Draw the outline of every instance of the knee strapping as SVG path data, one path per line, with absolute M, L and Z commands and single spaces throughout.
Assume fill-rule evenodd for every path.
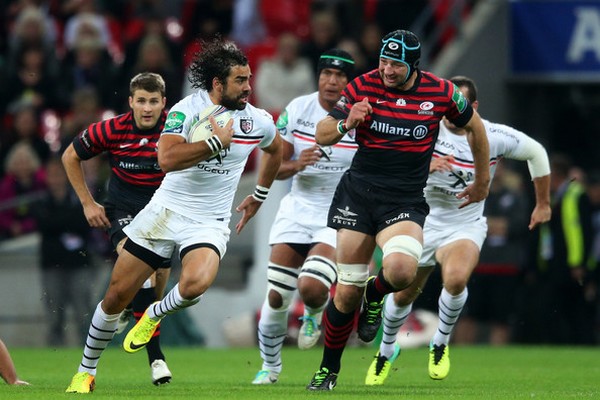
M 423 247 L 421 243 L 416 239 L 408 235 L 398 235 L 389 239 L 384 245 L 382 249 L 383 254 L 383 258 L 392 253 L 402 253 L 414 257 L 418 261 L 422 255 Z
M 368 264 L 348 264 L 338 263 L 338 282 L 342 284 L 355 286 L 360 287 L 365 287 L 369 275 L 368 268 Z
M 308 277 L 319 280 L 321 282 L 329 289 L 337 279 L 337 272 L 335 263 L 327 258 L 316 255 L 314 256 L 309 256 L 303 265 L 300 272 L 299 277 Z
M 294 293 L 297 288 L 298 273 L 298 269 L 281 266 L 273 263 L 269 263 L 267 274 L 268 282 L 268 291 L 272 290 L 280 294 L 282 300 L 282 304 L 279 310 L 287 309 L 292 301 Z

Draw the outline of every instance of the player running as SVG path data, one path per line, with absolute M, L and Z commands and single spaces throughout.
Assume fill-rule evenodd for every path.
M 486 219 L 483 215 L 484 201 L 460 208 L 461 201 L 456 196 L 470 183 L 474 173 L 474 162 L 465 130 L 444 119 L 438 136 L 425 192 L 427 201 L 431 208 L 424 227 L 424 249 L 420 260 L 416 278 L 410 286 L 387 297 L 384 310 L 383 337 L 380 348 L 367 373 L 365 384 L 370 385 L 382 385 L 401 349 L 396 342 L 397 334 L 411 311 L 412 304 L 421 292 L 436 263 L 441 265 L 444 286 L 438 299 L 439 315 L 438 328 L 431 341 L 429 351 L 429 374 L 432 379 L 445 379 L 450 369 L 450 359 L 449 342 L 452 331 L 466 302 L 468 294 L 467 283 L 478 262 L 480 250 L 487 233 Z M 527 161 L 535 190 L 536 203 L 531 215 L 529 226 L 530 230 L 551 219 L 550 196 L 550 170 L 548 156 L 542 145 L 523 133 L 507 126 L 483 120 L 490 147 L 490 175 L 493 179 L 498 162 L 503 158 Z M 458 76 L 450 79 L 471 103 L 474 109 L 478 108 L 476 85 L 470 78 Z

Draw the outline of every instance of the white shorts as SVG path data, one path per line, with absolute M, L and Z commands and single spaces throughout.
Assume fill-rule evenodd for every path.
M 309 207 L 297 201 L 292 194 L 288 194 L 281 200 L 278 212 L 276 216 L 270 232 L 269 245 L 280 243 L 296 243 L 300 244 L 323 243 L 336 247 L 336 236 L 337 232 L 334 229 L 327 227 L 327 222 L 328 204 L 322 209 L 317 209 Z
M 480 251 L 487 234 L 487 225 L 486 218 L 482 217 L 476 221 L 461 225 L 450 225 L 442 228 L 436 227 L 435 228 L 428 224 L 426 219 L 423 232 L 424 240 L 423 252 L 419 263 L 419 267 L 427 267 L 436 265 L 435 253 L 438 248 L 459 240 L 465 239 L 470 240 L 476 244 Z
M 129 225 L 122 229 L 128 238 L 138 245 L 164 258 L 170 258 L 176 246 L 179 247 L 179 254 L 188 247 L 200 244 L 206 244 L 217 249 L 221 258 L 225 255 L 230 233 L 227 222 L 208 218 L 204 221 L 200 222 L 179 214 L 160 205 L 150 202 L 143 210 L 139 212 Z

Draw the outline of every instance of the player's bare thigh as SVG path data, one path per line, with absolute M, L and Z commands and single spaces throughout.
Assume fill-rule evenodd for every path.
M 466 285 L 474 269 L 478 265 L 480 251 L 478 246 L 472 241 L 468 239 L 461 239 L 440 247 L 436 252 L 436 258 L 442 267 L 442 276 L 445 288 L 453 295 L 460 294 Z
M 127 251 L 122 250 L 112 271 L 111 280 L 103 301 L 103 310 L 110 315 L 120 313 L 133 299 L 136 293 L 142 285 L 155 271 L 147 264 Z
M 189 251 L 185 255 L 182 260 L 182 268 L 179 283 L 179 287 L 180 295 L 185 299 L 193 299 L 204 293 L 213 283 L 217 275 L 220 259 L 219 255 L 211 247 L 200 247 Z

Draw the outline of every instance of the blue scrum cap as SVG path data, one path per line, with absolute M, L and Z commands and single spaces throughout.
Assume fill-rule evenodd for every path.
M 384 57 L 401 62 L 407 65 L 409 69 L 407 76 L 407 80 L 419 63 L 421 54 L 421 45 L 417 36 L 412 32 L 405 30 L 396 30 L 386 35 L 382 40 L 382 45 L 380 53 L 380 57 Z

